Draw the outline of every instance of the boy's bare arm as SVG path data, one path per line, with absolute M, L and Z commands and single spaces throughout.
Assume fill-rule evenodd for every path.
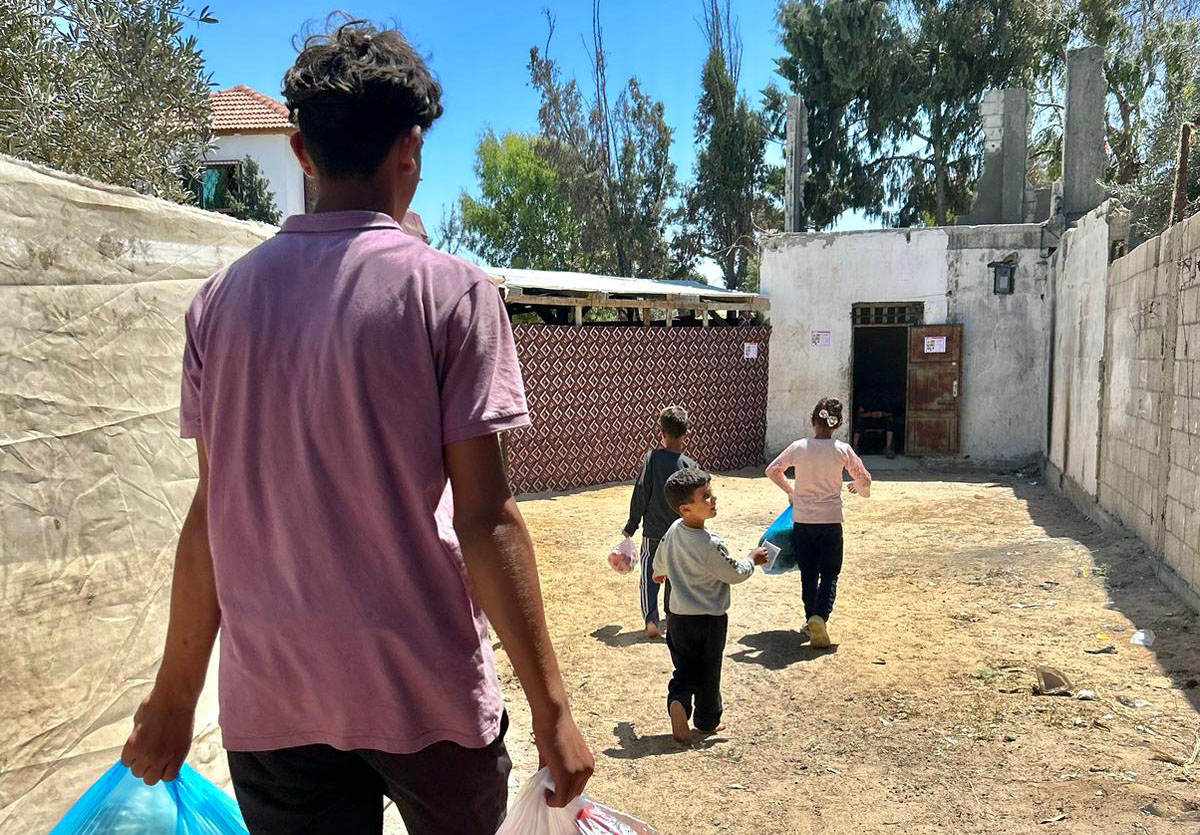
M 530 704 L 536 742 L 542 762 L 550 769 L 556 789 L 550 805 L 561 807 L 582 792 L 594 769 L 594 759 L 572 717 L 556 657 L 548 633 L 532 543 L 508 484 L 497 435 L 489 435 L 446 445 L 445 460 L 454 495 L 455 528 L 474 591 L 506 651 Z
M 208 532 L 207 502 L 208 494 L 208 464 L 204 444 L 197 442 L 199 482 L 177 544 L 167 635 L 162 661 L 152 691 L 135 713 L 133 730 L 122 752 L 121 761 L 149 785 L 177 777 L 191 745 L 195 710 L 204 682 L 220 619 Z

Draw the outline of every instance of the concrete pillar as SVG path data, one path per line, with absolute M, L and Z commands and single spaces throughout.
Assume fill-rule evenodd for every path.
M 1104 73 L 1104 51 L 1102 47 L 1093 46 L 1067 51 L 1067 93 L 1063 145 L 1063 211 L 1068 222 L 1074 221 L 1101 204 L 1107 196 L 1101 181 L 1105 174 L 1107 163 L 1105 148 L 1105 112 L 1107 85 Z
M 1003 170 L 1001 215 L 1003 223 L 1024 223 L 1027 170 L 1029 110 L 1028 93 L 1022 89 L 1005 89 L 1003 93 L 1003 135 L 1001 153 L 1003 157 Z
M 807 111 L 802 97 L 797 94 L 788 98 L 785 147 L 785 232 L 807 231 L 800 228 L 804 209 L 804 185 L 809 170 L 808 165 Z
M 1028 93 L 1022 89 L 987 90 L 980 104 L 980 113 L 984 137 L 984 169 L 977 185 L 971 211 L 956 222 L 961 225 L 976 225 L 1025 222 L 1026 202 L 1029 112 Z

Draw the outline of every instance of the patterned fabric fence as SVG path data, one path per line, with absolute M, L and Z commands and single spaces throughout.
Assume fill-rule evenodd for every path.
M 762 463 L 765 441 L 770 329 L 766 326 L 645 328 L 633 327 L 517 325 L 514 332 L 534 425 L 508 434 L 507 445 L 510 476 L 515 493 L 551 491 L 628 480 L 636 477 L 644 454 L 658 444 L 657 414 L 666 405 L 682 405 L 688 410 L 693 425 L 686 452 L 711 471 L 729 471 Z

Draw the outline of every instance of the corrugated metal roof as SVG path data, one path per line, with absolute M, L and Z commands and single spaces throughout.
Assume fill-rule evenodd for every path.
M 692 281 L 674 281 L 606 276 L 583 273 L 499 268 L 484 268 L 487 273 L 499 279 L 502 286 L 516 287 L 525 290 L 567 294 L 606 293 L 612 296 L 650 297 L 693 296 L 708 300 L 741 301 L 757 298 L 757 294 L 732 291 Z
M 282 131 L 295 129 L 288 117 L 288 110 L 285 105 L 244 85 L 237 86 L 211 94 L 212 114 L 212 129 L 219 133 L 246 131 Z

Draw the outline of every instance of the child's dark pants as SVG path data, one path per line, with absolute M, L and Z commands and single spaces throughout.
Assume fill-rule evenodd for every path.
M 675 670 L 668 687 L 668 711 L 672 702 L 680 702 L 689 718 L 693 718 L 693 699 L 694 703 L 694 728 L 711 733 L 718 727 L 723 710 L 720 688 L 721 670 L 725 647 L 728 621 L 727 615 L 682 615 L 672 613 L 666 638 Z
M 802 581 L 802 594 L 806 621 L 814 615 L 828 621 L 833 609 L 836 597 L 838 577 L 843 565 L 843 529 L 841 524 L 795 524 L 793 531 L 793 546 Z
M 661 623 L 658 605 L 658 594 L 659 584 L 654 581 L 654 558 L 662 540 L 643 537 L 640 555 L 641 565 L 640 594 L 643 622 L 647 624 L 652 623 L 657 626 Z M 663 612 L 666 618 L 670 618 L 670 581 L 664 581 L 664 599 Z

